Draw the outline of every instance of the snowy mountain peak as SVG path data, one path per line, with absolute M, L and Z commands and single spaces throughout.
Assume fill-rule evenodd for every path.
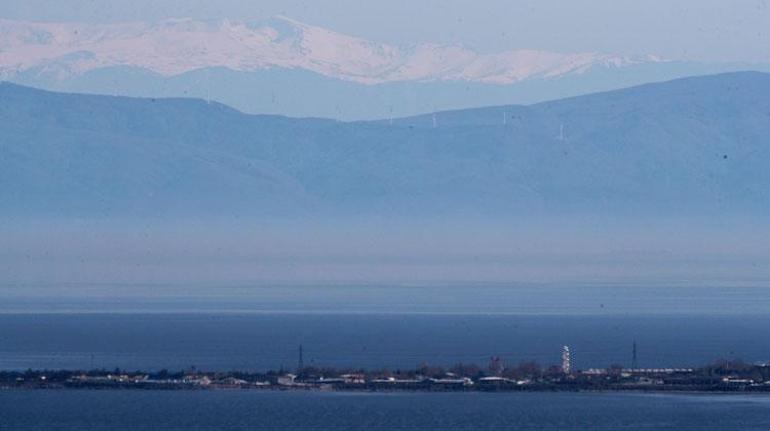
M 584 72 L 594 67 L 622 67 L 633 64 L 660 61 L 657 57 L 632 58 L 595 53 L 578 53 L 568 54 L 528 50 L 515 50 L 492 54 L 480 54 L 462 46 L 425 43 L 410 47 L 400 47 L 341 34 L 325 28 L 309 25 L 285 16 L 276 16 L 263 22 L 221 21 L 198 21 L 186 18 L 170 19 L 155 23 L 88 24 L 84 23 L 40 23 L 0 20 L 0 78 L 9 79 L 21 72 L 34 71 L 68 77 L 107 67 L 124 66 L 140 68 L 165 76 L 174 76 L 203 68 L 222 67 L 238 71 L 253 71 L 274 68 L 300 69 L 337 79 L 367 84 L 403 81 L 464 81 L 500 84 L 508 84 L 532 78 L 548 78 Z

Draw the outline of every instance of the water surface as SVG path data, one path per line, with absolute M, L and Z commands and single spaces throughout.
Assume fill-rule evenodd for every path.
M 166 369 L 177 370 L 193 366 L 207 370 L 243 370 L 292 369 L 296 366 L 298 345 L 303 344 L 306 365 L 378 368 L 412 368 L 423 362 L 447 366 L 462 362 L 486 364 L 490 356 L 498 355 L 510 366 L 529 359 L 547 365 L 559 363 L 562 344 L 571 345 L 576 368 L 604 367 L 612 364 L 631 365 L 633 341 L 638 343 L 638 365 L 645 367 L 673 367 L 696 366 L 720 359 L 741 359 L 751 362 L 770 360 L 770 345 L 765 342 L 770 325 L 770 315 L 555 315 L 470 314 L 230 313 L 158 313 L 66 314 L 0 314 L 0 369 L 59 368 L 79 369 L 92 367 L 155 370 Z
M 58 430 L 65 431 L 120 430 L 327 430 L 331 431 L 356 429 L 377 430 L 571 430 L 615 431 L 622 430 L 674 430 L 678 431 L 731 430 L 770 430 L 770 396 L 734 396 L 530 393 L 522 394 L 448 393 L 348 394 L 344 393 L 228 391 L 5 391 L 0 391 L 0 429 L 5 431 Z

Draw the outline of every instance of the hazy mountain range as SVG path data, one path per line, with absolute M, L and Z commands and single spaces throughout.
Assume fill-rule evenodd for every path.
M 426 43 L 403 47 L 356 38 L 280 16 L 261 22 L 170 20 L 154 23 L 85 24 L 81 23 L 37 23 L 0 20 L 0 79 L 52 90 L 137 96 L 170 97 L 191 96 L 224 102 L 246 112 L 352 119 L 366 119 L 410 115 L 427 111 L 508 103 L 529 103 L 688 75 L 744 69 L 746 65 L 695 63 L 660 59 L 653 55 L 633 56 L 591 52 L 561 53 L 524 49 L 495 53 L 480 53 L 463 46 Z M 753 65 L 764 70 L 767 66 Z
M 245 114 L 220 104 L 191 99 L 147 99 L 48 92 L 6 83 L 0 85 L 0 285 L 51 286 L 40 291 L 43 301 L 57 294 L 100 295 L 102 283 L 150 283 L 148 298 L 163 294 L 154 283 L 204 283 L 214 296 L 223 294 L 216 286 L 282 282 L 317 283 L 424 282 L 642 282 L 648 285 L 767 285 L 770 196 L 770 74 L 736 73 L 692 78 L 526 106 L 510 105 L 367 122 L 347 122 Z M 98 283 L 92 289 L 74 290 L 68 283 Z
M 345 122 L 245 114 L 216 103 L 187 99 L 149 99 L 52 93 L 5 83 L 0 86 L 0 213 L 11 217 L 154 217 L 200 215 L 253 218 L 319 215 L 352 217 L 383 214 L 413 218 L 452 215 L 524 218 L 578 214 L 616 215 L 621 217 L 728 214 L 760 214 L 770 207 L 770 74 L 738 73 L 678 80 L 528 106 L 509 105 L 371 122 Z

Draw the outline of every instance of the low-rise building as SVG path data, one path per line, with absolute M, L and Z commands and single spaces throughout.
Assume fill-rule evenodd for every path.
M 296 385 L 296 380 L 297 376 L 293 374 L 288 374 L 278 377 L 277 381 L 278 385 L 287 386 L 292 386 Z

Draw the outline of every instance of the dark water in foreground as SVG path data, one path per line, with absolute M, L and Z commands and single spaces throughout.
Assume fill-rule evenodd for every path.
M 767 335 L 770 331 L 770 315 L 495 315 L 473 314 L 353 314 L 242 313 L 238 314 L 172 313 L 168 314 L 0 314 L 0 369 L 59 368 L 78 369 L 91 367 L 154 370 L 166 369 L 177 370 L 193 365 L 206 370 L 239 370 L 261 371 L 283 367 L 291 370 L 296 366 L 298 344 L 304 345 L 305 363 L 319 366 L 412 368 L 422 362 L 447 366 L 460 362 L 473 362 L 484 366 L 491 355 L 500 355 L 508 365 L 531 359 L 546 365 L 559 363 L 561 345 L 568 344 L 573 350 L 573 362 L 577 368 L 604 367 L 614 363 L 631 366 L 631 345 L 637 341 L 639 367 L 697 366 L 719 359 L 742 359 L 749 362 L 770 361 L 770 346 Z
M 3 431 L 58 430 L 247 430 L 493 430 L 675 430 L 679 431 L 730 430 L 770 430 L 770 396 L 738 396 L 533 393 L 529 394 L 437 393 L 362 394 L 226 391 L 197 392 L 105 391 L 0 391 L 0 427 Z

